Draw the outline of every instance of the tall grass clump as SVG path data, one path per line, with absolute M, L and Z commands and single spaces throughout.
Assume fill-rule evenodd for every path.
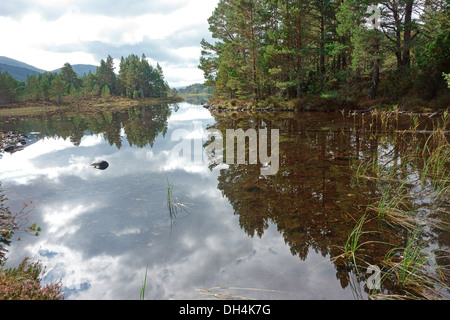
M 372 115 L 380 118 L 378 129 L 387 134 L 380 139 L 375 133 L 371 133 L 371 139 L 376 139 L 376 148 L 368 158 L 362 160 L 354 167 L 356 184 L 361 188 L 368 187 L 376 196 L 371 198 L 365 208 L 363 219 L 359 221 L 349 235 L 346 243 L 343 247 L 344 253 L 340 256 L 349 258 L 354 264 L 359 263 L 359 269 L 363 264 L 368 265 L 366 261 L 357 261 L 356 250 L 360 250 L 364 244 L 372 241 L 360 242 L 365 233 L 364 222 L 370 220 L 378 221 L 379 230 L 388 238 L 390 233 L 401 235 L 398 239 L 401 244 L 390 245 L 384 249 L 385 255 L 378 264 L 381 266 L 384 289 L 371 292 L 371 298 L 382 299 L 449 299 L 449 285 L 450 265 L 436 263 L 435 252 L 430 249 L 429 241 L 422 240 L 431 235 L 424 232 L 432 229 L 447 233 L 450 228 L 446 209 L 450 204 L 450 155 L 449 130 L 450 118 L 445 111 L 441 118 L 433 120 L 415 115 L 410 116 L 411 127 L 403 132 L 397 128 L 393 131 L 390 122 L 398 122 L 398 111 L 394 119 L 385 117 L 378 113 Z M 449 253 L 445 249 L 440 251 L 445 255 L 443 261 L 450 259 Z M 356 273 L 362 276 L 359 270 L 355 268 Z M 402 235 L 408 235 L 405 240 Z
M 373 240 L 363 241 L 363 237 L 371 237 L 369 236 L 377 231 L 368 231 L 363 229 L 368 221 L 368 215 L 363 215 L 357 222 L 353 229 L 349 233 L 347 237 L 346 243 L 341 248 L 342 252 L 343 253 L 333 258 L 334 261 L 339 260 L 343 261 L 345 263 L 350 262 L 358 273 L 360 268 L 364 265 L 369 265 L 366 261 L 363 252 L 363 246 L 379 242 Z
M 359 248 L 363 245 L 360 241 L 361 236 L 366 233 L 362 231 L 367 218 L 366 216 L 363 216 L 357 223 L 354 228 L 353 228 L 349 234 L 346 242 L 343 248 L 344 253 L 343 254 L 344 257 L 350 258 L 353 262 L 356 267 L 358 264 L 356 260 L 356 255 Z
M 449 168 L 450 160 L 450 144 L 448 140 L 448 136 L 446 131 L 446 127 L 449 121 L 450 120 L 445 113 L 442 127 L 437 127 L 426 141 L 421 151 L 420 155 L 423 161 L 423 165 L 421 169 L 421 174 L 422 184 L 429 180 L 432 186 L 439 194 L 448 193 L 450 182 Z
M 166 177 L 167 187 L 167 193 L 166 197 L 167 197 L 166 205 L 168 209 L 171 223 L 171 232 L 173 227 L 173 226 L 177 219 L 178 215 L 184 212 L 189 214 L 189 208 L 188 204 L 184 201 L 185 196 L 184 195 L 179 199 L 174 193 L 175 184 L 172 182 Z
M 143 282 L 141 288 L 140 295 L 140 299 L 141 301 L 145 300 L 146 287 L 147 283 L 148 267 L 149 266 L 147 266 L 144 277 Z
M 450 193 L 450 144 L 448 140 L 449 135 L 447 129 L 450 123 L 450 119 L 445 111 L 440 119 L 433 124 L 433 130 L 417 130 L 421 126 L 418 115 L 411 115 L 411 130 L 402 131 L 396 130 L 389 142 L 381 141 L 370 159 L 362 160 L 355 169 L 356 183 L 361 184 L 364 180 L 376 182 L 380 195 L 367 207 L 370 211 L 375 212 L 380 220 L 390 223 L 394 222 L 412 229 L 415 225 L 414 216 L 416 210 L 414 206 L 414 198 L 426 196 L 432 201 L 449 199 Z M 388 133 L 390 125 L 389 121 L 397 122 L 399 120 L 381 117 L 381 130 Z
M 386 254 L 385 261 L 384 272 L 382 281 L 390 281 L 396 284 L 399 293 L 395 294 L 388 294 L 374 293 L 371 298 L 380 299 L 427 299 L 431 300 L 440 299 L 446 299 L 450 298 L 448 294 L 450 287 L 444 271 L 450 266 L 441 266 L 437 264 L 433 254 L 427 251 L 428 243 L 422 239 L 420 227 L 416 227 L 413 231 L 409 232 L 405 246 L 399 246 L 391 250 Z

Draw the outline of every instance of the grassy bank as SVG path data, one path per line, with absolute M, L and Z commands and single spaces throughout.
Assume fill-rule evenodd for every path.
M 426 100 L 415 97 L 406 96 L 397 101 L 395 101 L 385 98 L 381 98 L 374 100 L 370 100 L 368 96 L 352 97 L 346 97 L 338 92 L 331 92 L 326 94 L 316 95 L 312 95 L 304 98 L 288 99 L 276 97 L 269 97 L 265 99 L 257 100 L 235 99 L 223 99 L 216 97 L 212 97 L 206 106 L 211 109 L 216 110 L 243 111 L 259 110 L 282 111 L 320 111 L 325 112 L 346 110 L 369 111 L 375 109 L 379 109 L 392 108 L 392 106 L 399 110 L 419 112 L 431 112 L 448 109 L 450 108 L 450 89 L 432 100 Z
M 156 98 L 132 99 L 121 97 L 113 97 L 108 99 L 96 98 L 77 101 L 67 101 L 60 104 L 52 102 L 45 102 L 41 101 L 37 102 L 31 101 L 19 102 L 7 105 L 0 106 L 0 117 L 25 116 L 36 115 L 61 111 L 70 111 L 77 110 L 85 112 L 94 111 L 112 111 L 125 110 L 131 107 L 142 106 L 146 106 L 175 103 L 183 101 L 184 99 L 180 97 L 168 98 Z

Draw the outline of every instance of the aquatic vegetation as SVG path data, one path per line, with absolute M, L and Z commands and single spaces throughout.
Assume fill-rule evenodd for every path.
M 383 282 L 391 281 L 398 287 L 403 294 L 385 294 L 375 291 L 372 293 L 371 298 L 376 299 L 448 299 L 448 295 L 444 293 L 450 289 L 445 273 L 448 272 L 448 266 L 440 266 L 433 256 L 433 252 L 427 252 L 428 243 L 421 238 L 421 231 L 418 227 L 409 233 L 405 246 L 396 247 L 390 250 L 386 255 L 382 279 Z M 446 256 L 450 257 L 447 251 Z
M 360 243 L 360 239 L 362 235 L 368 233 L 367 231 L 363 231 L 363 227 L 368 217 L 364 215 L 356 224 L 349 234 L 346 242 L 342 249 L 343 253 L 340 255 L 334 258 L 334 260 L 341 259 L 348 260 L 352 261 L 357 270 L 359 264 L 357 261 L 357 251 L 366 243 Z
M 423 160 L 423 166 L 421 170 L 421 179 L 424 184 L 428 178 L 429 179 L 433 188 L 439 192 L 439 194 L 446 193 L 450 185 L 450 175 L 448 171 L 448 165 L 450 162 L 450 144 L 445 133 L 445 128 L 448 122 L 447 114 L 445 112 L 444 117 L 444 127 L 439 127 L 435 129 L 427 140 L 421 151 L 421 155 Z
M 146 287 L 147 283 L 148 267 L 149 266 L 147 266 L 144 277 L 143 282 L 140 293 L 140 300 L 144 300 L 145 298 Z
M 444 275 L 448 275 L 450 266 L 437 264 L 429 247 L 429 242 L 422 240 L 428 236 L 424 230 L 426 226 L 447 232 L 450 226 L 441 220 L 434 218 L 444 211 L 434 212 L 434 208 L 443 208 L 448 205 L 450 185 L 450 148 L 445 129 L 448 125 L 447 113 L 443 113 L 442 119 L 429 131 L 419 130 L 421 124 L 417 116 L 411 115 L 412 124 L 409 131 L 398 132 L 392 145 L 379 144 L 372 159 L 361 161 L 354 167 L 356 183 L 361 186 L 369 181 L 375 184 L 379 194 L 371 200 L 362 219 L 357 223 L 344 248 L 354 258 L 356 250 L 364 244 L 359 242 L 359 237 L 365 233 L 361 222 L 372 216 L 393 230 L 406 230 L 408 235 L 404 245 L 396 246 L 388 250 L 382 263 L 382 282 L 398 288 L 390 292 L 379 290 L 372 291 L 371 299 L 436 299 L 449 298 L 443 292 L 449 289 Z M 382 119 L 381 128 L 386 130 L 394 119 L 388 117 Z M 423 134 L 429 134 L 427 138 L 423 140 Z M 355 266 L 355 270 L 359 275 L 359 270 Z M 448 253 L 443 254 L 449 257 Z
M 184 202 L 183 201 L 185 197 L 186 196 L 182 196 L 179 200 L 175 194 L 174 196 L 174 190 L 175 186 L 173 182 L 171 182 L 166 176 L 167 186 L 167 198 L 166 205 L 168 209 L 171 223 L 171 233 L 174 224 L 179 214 L 183 213 L 189 213 L 189 206 Z
M 439 149 L 441 135 L 428 139 L 433 130 L 426 117 L 419 116 L 420 124 L 413 133 L 413 118 L 389 111 L 383 122 L 380 115 L 358 114 L 352 117 L 346 114 L 284 113 L 278 118 L 266 112 L 260 115 L 236 113 L 236 118 L 229 120 L 225 114 L 218 115 L 217 123 L 207 124 L 219 130 L 254 126 L 280 129 L 280 174 L 266 178 L 261 178 L 259 166 L 246 164 L 215 168 L 207 183 L 195 173 L 190 177 L 181 169 L 165 174 L 139 171 L 132 175 L 112 181 L 110 191 L 114 210 L 98 210 L 99 218 L 109 217 L 105 226 L 89 219 L 76 237 L 94 234 L 106 234 L 105 241 L 85 245 L 108 251 L 107 243 L 120 243 L 119 249 L 126 250 L 130 244 L 135 246 L 137 285 L 134 289 L 117 293 L 125 298 L 148 299 L 155 297 L 173 297 L 173 290 L 160 291 L 152 284 L 166 266 L 158 260 L 158 252 L 170 252 L 172 263 L 185 256 L 170 248 L 181 239 L 193 240 L 192 252 L 212 252 L 206 258 L 225 257 L 218 264 L 246 270 L 229 282 L 213 270 L 203 271 L 194 286 L 210 288 L 218 284 L 231 285 L 235 288 L 248 287 L 259 288 L 241 296 L 250 298 L 285 297 L 316 297 L 316 292 L 326 297 L 369 298 L 419 297 L 411 284 L 423 279 L 420 275 L 434 259 L 441 267 L 426 271 L 435 278 L 440 275 L 444 276 L 445 261 L 435 258 L 445 252 L 433 252 L 434 247 L 445 248 L 448 244 L 445 230 L 439 230 L 433 226 L 449 219 L 438 210 L 446 210 L 447 184 L 438 178 L 436 184 L 431 184 L 438 171 L 444 178 L 447 169 L 443 157 L 445 147 Z M 150 126 L 158 125 L 158 130 L 141 131 L 154 115 L 153 108 L 142 112 L 137 108 L 125 114 L 125 119 L 112 117 L 114 125 L 123 123 L 127 137 L 136 136 L 138 141 L 147 141 L 148 135 L 156 144 L 154 150 L 143 150 L 146 157 L 133 159 L 137 170 L 164 144 L 165 123 L 152 121 Z M 272 248 L 273 237 L 263 237 L 274 232 L 286 246 L 286 258 L 291 254 L 299 259 L 282 260 L 270 250 L 255 253 L 223 249 L 240 240 L 243 232 L 251 240 L 264 241 L 265 248 Z M 326 285 L 309 292 L 299 274 L 316 253 L 320 256 L 330 278 Z M 413 253 L 408 249 L 408 235 L 420 227 L 412 248 L 423 243 L 423 250 L 414 263 L 404 263 L 419 276 L 408 276 L 398 279 L 400 275 L 400 257 Z M 102 124 L 95 132 L 99 134 L 106 130 L 104 116 L 100 114 L 93 118 L 79 118 L 76 123 L 79 128 L 88 128 L 83 123 Z M 217 247 L 205 248 L 203 239 L 213 233 L 219 235 L 223 230 L 234 237 L 223 237 Z M 380 289 L 373 290 L 368 270 L 378 270 L 382 280 Z M 267 278 L 260 277 L 256 271 L 265 257 L 272 257 L 265 272 Z M 143 126 L 136 126 L 128 121 L 144 117 Z M 143 258 L 153 262 L 150 268 L 138 264 Z M 129 161 L 129 152 L 138 150 L 120 149 L 125 159 Z M 174 281 L 157 284 L 163 289 L 169 288 Z M 234 220 L 225 230 L 220 223 Z M 52 265 L 63 258 L 58 255 L 54 255 Z M 80 286 L 79 298 L 85 295 L 84 287 Z M 193 275 L 187 270 L 179 279 Z M 197 214 L 188 215 L 192 205 Z M 323 274 L 308 274 L 312 279 Z M 140 148 L 149 144 L 132 144 Z M 285 265 L 283 261 L 292 261 L 292 265 Z M 306 262 L 298 267 L 297 260 Z M 160 132 L 161 139 L 153 139 Z M 419 258 L 428 259 L 424 264 Z M 75 189 L 67 186 L 67 192 Z

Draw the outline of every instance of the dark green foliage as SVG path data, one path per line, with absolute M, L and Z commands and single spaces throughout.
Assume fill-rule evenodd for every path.
M 100 88 L 104 88 L 106 86 L 108 87 L 111 93 L 112 94 L 116 94 L 117 80 L 116 75 L 114 71 L 114 65 L 113 60 L 111 56 L 108 56 L 106 60 L 107 61 L 101 60 L 100 65 L 97 69 L 96 75 L 97 77 L 97 82 L 100 87 Z
M 46 73 L 41 73 L 38 75 L 38 79 L 40 86 L 42 99 L 46 101 L 50 101 L 51 99 L 51 87 L 52 83 L 55 78 L 56 74 L 55 73 L 45 72 Z
M 66 84 L 62 79 L 60 75 L 56 75 L 51 84 L 51 90 L 52 96 L 56 97 L 58 103 L 60 103 L 62 102 L 62 98 L 65 93 L 66 89 Z
M 450 72 L 450 29 L 449 32 L 440 34 L 431 42 L 427 43 L 423 51 L 418 53 L 418 65 L 420 69 L 420 73 L 419 76 L 420 82 L 423 86 L 421 90 L 425 96 L 431 98 L 435 96 L 439 90 L 446 88 L 447 84 L 442 75 L 443 72 Z
M 17 98 L 19 92 L 24 90 L 23 89 L 23 83 L 19 81 L 14 79 L 8 72 L 2 73 L 0 71 L 0 104 L 6 104 L 4 103 L 14 102 Z
M 182 95 L 197 94 L 212 94 L 213 92 L 213 88 L 206 86 L 207 85 L 196 83 L 198 84 L 193 84 L 188 86 L 185 88 L 178 89 L 178 93 Z
M 210 31 L 215 41 L 210 43 L 202 39 L 201 45 L 203 49 L 199 67 L 204 73 L 206 85 L 215 89 L 216 96 L 220 99 L 260 100 L 272 96 L 288 99 L 328 95 L 331 91 L 346 100 L 381 100 L 396 103 L 407 97 L 420 95 L 420 99 L 434 99 L 447 85 L 441 73 L 450 73 L 450 37 L 448 1 L 390 0 L 385 1 L 357 0 L 332 1 L 328 0 L 220 0 L 209 21 Z
M 107 99 L 111 97 L 123 95 L 133 99 L 144 98 L 166 98 L 170 91 L 169 85 L 165 81 L 162 68 L 158 63 L 156 67 L 151 67 L 144 54 L 140 59 L 134 54 L 121 61 L 119 75 L 116 75 L 113 58 L 109 55 L 106 60 L 101 60 L 100 64 L 95 71 L 79 76 L 68 62 L 55 72 L 28 73 L 25 83 L 15 79 L 7 72 L 0 72 L 0 104 L 7 104 L 23 100 L 28 101 L 53 101 L 59 104 L 66 100 L 73 102 L 85 99 L 100 97 Z
M 67 93 L 70 93 L 70 90 L 72 86 L 76 89 L 78 89 L 81 85 L 81 80 L 73 69 L 71 65 L 69 63 L 65 63 L 63 68 L 61 70 L 60 74 L 61 78 L 64 82 L 66 85 Z
M 155 68 L 150 65 L 144 55 L 140 58 L 132 53 L 126 58 L 122 58 L 120 64 L 120 70 L 118 80 L 119 93 L 133 99 L 142 98 L 162 98 L 167 97 L 170 88 L 164 79 L 163 71 L 159 64 Z

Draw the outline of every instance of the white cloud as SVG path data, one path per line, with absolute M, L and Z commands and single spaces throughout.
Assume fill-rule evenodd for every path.
M 52 207 L 49 206 L 44 209 L 44 221 L 52 225 L 48 231 L 55 237 L 55 240 L 59 240 L 60 238 L 69 234 L 73 234 L 77 232 L 82 226 L 74 223 L 74 220 L 85 213 L 90 211 L 94 209 L 96 205 L 86 206 L 81 204 L 76 206 L 69 205 L 65 205 Z
M 56 138 L 49 138 L 47 139 L 42 139 L 20 151 L 13 154 L 4 154 L 2 160 L 2 164 L 0 172 L 0 181 L 12 181 L 18 184 L 28 184 L 33 180 L 43 177 L 51 180 L 58 181 L 62 177 L 75 174 L 82 179 L 86 179 L 100 172 L 91 169 L 89 165 L 93 162 L 93 158 L 85 155 L 77 156 L 71 152 L 77 147 L 68 139 Z M 105 141 L 102 134 L 83 137 L 79 147 L 94 147 L 106 142 Z M 67 163 L 63 165 L 54 162 L 52 158 L 57 158 L 58 156 L 67 158 Z
M 0 33 L 0 40 L 4 45 L 0 51 L 0 55 L 19 60 L 45 70 L 53 70 L 59 68 L 66 62 L 73 64 L 98 64 L 99 49 L 118 48 L 130 46 L 137 51 L 142 48 L 143 52 L 127 52 L 139 55 L 145 53 L 148 57 L 161 63 L 170 86 L 184 85 L 203 80 L 203 73 L 198 70 L 196 61 L 200 56 L 200 40 L 209 36 L 207 20 L 214 10 L 218 0 L 190 0 L 152 1 L 147 3 L 140 1 L 105 1 L 93 2 L 64 0 L 66 1 L 51 1 L 38 0 L 34 1 L 22 1 L 22 13 L 15 9 L 17 15 L 11 14 L 12 7 L 0 7 L 0 29 L 9 31 Z M 160 52 L 158 59 L 152 56 L 153 52 Z M 173 63 L 170 59 L 177 59 L 177 63 Z M 135 15 L 130 14 L 135 7 Z M 166 56 L 160 54 L 167 51 Z M 119 56 L 112 57 L 120 60 Z M 149 43 L 153 47 L 146 47 Z

